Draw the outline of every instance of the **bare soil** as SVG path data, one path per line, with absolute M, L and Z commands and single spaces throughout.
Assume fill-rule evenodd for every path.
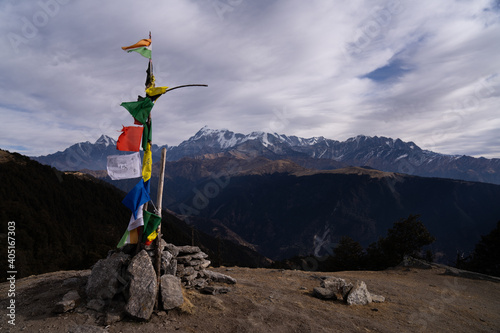
M 213 332 L 455 332 L 500 332 L 500 283 L 463 278 L 444 275 L 445 268 L 420 269 L 402 267 L 379 272 L 365 271 L 324 273 L 283 270 L 218 267 L 210 269 L 232 276 L 239 282 L 230 286 L 231 292 L 219 295 L 204 295 L 195 290 L 185 290 L 185 296 L 193 306 L 184 306 L 183 311 L 155 312 L 149 322 L 137 322 L 126 318 L 109 326 L 99 325 L 103 318 L 99 313 L 86 308 L 84 300 L 75 310 L 62 314 L 53 314 L 54 307 L 69 290 L 78 290 L 83 297 L 84 283 L 90 271 L 64 271 L 28 277 L 16 281 L 15 292 L 15 326 L 8 324 L 9 317 L 5 315 L 11 298 L 6 296 L 10 287 L 9 283 L 0 283 L 0 305 L 3 313 L 0 323 L 0 332 Z M 321 276 L 341 277 L 349 281 L 362 280 L 366 282 L 369 291 L 385 297 L 385 303 L 371 303 L 367 305 L 350 306 L 340 301 L 326 301 L 312 297 L 312 290 L 319 285 Z

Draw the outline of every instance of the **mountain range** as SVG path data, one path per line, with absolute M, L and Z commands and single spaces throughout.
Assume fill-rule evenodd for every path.
M 475 158 L 463 155 L 447 155 L 421 149 L 415 143 L 384 137 L 372 137 L 360 135 L 341 142 L 323 137 L 303 138 L 274 133 L 254 132 L 245 135 L 227 130 L 216 130 L 203 127 L 195 135 L 175 146 L 163 146 L 153 145 L 153 162 L 159 161 L 161 148 L 167 147 L 167 161 L 176 161 L 186 157 L 211 159 L 215 157 L 228 156 L 243 158 L 260 156 L 273 160 L 290 160 L 304 167 L 325 170 L 335 169 L 350 166 L 366 166 L 383 171 L 403 173 L 417 176 L 447 178 L 500 184 L 500 159 Z M 93 144 L 89 142 L 77 143 L 60 152 L 44 156 L 31 157 L 41 163 L 50 165 L 61 170 L 106 170 L 107 155 L 124 153 L 116 150 L 116 140 L 104 135 Z

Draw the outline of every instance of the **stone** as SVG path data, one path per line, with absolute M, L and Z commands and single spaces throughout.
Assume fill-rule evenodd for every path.
M 81 299 L 77 291 L 75 290 L 71 290 L 73 291 L 70 291 L 64 295 L 62 301 L 58 302 L 53 310 L 54 313 L 62 313 L 70 311 L 74 309 L 79 304 Z
M 181 283 L 180 279 L 174 276 L 170 275 L 163 275 L 160 279 L 161 293 L 162 301 L 162 305 L 164 310 L 170 310 L 178 307 L 182 305 L 184 301 L 184 296 L 183 298 Z
M 371 294 L 368 291 L 366 285 L 364 281 L 359 281 L 358 279 L 351 290 L 348 295 L 346 300 L 349 305 L 365 305 L 372 302 Z
M 236 279 L 233 278 L 227 275 L 225 275 L 221 273 L 215 272 L 208 270 L 202 270 L 204 271 L 199 271 L 201 272 L 203 276 L 212 281 L 230 284 L 235 284 L 237 283 Z
M 220 294 L 225 294 L 231 291 L 231 289 L 227 287 L 217 286 L 208 286 L 201 288 L 200 291 L 205 294 L 215 295 Z
M 107 312 L 104 318 L 104 325 L 111 325 L 122 320 L 124 318 L 124 314 L 121 312 Z
M 192 259 L 204 259 L 208 258 L 208 255 L 206 253 L 202 252 L 197 252 L 199 253 L 196 253 L 192 255 L 191 254 Z
M 162 267 L 162 274 L 173 275 L 175 276 L 177 272 L 177 260 L 173 259 L 169 262 L 171 263 L 166 264 L 165 267 Z
M 165 248 L 168 251 L 175 257 L 177 257 L 179 255 L 179 251 L 178 247 L 172 244 L 168 243 L 166 243 Z
M 348 283 L 343 279 L 335 277 L 328 277 L 321 281 L 320 285 L 321 287 L 329 289 L 333 291 L 337 294 L 337 298 L 342 298 L 340 299 L 346 300 L 346 298 L 348 294 L 351 290 L 353 286 L 352 283 Z
M 141 320 L 149 320 L 152 314 L 157 296 L 158 290 L 156 274 L 150 258 L 145 250 L 142 250 L 132 259 L 127 269 L 127 272 L 130 278 L 130 284 L 127 303 L 125 307 L 125 312 L 132 317 Z
M 104 301 L 100 299 L 93 299 L 89 301 L 88 300 L 86 307 L 89 309 L 99 312 L 103 310 L 106 304 L 105 301 Z
M 190 246 L 187 245 L 183 246 L 178 246 L 177 248 L 179 251 L 179 253 L 186 254 L 192 254 L 200 252 L 202 252 L 199 247 L 195 246 Z
M 189 265 L 189 264 L 192 259 L 193 258 L 189 255 L 185 255 L 183 256 L 177 256 L 176 259 L 178 262 L 178 263 L 182 264 Z
M 121 276 L 121 269 L 130 260 L 130 256 L 121 252 L 115 252 L 108 258 L 99 260 L 93 267 L 86 286 L 86 294 L 88 299 L 112 299 L 114 295 L 122 291 L 128 282 Z
M 207 280 L 202 278 L 196 278 L 198 279 L 194 279 L 191 283 L 193 287 L 197 289 L 201 289 L 207 286 L 208 284 Z
M 313 296 L 314 296 L 321 299 L 327 300 L 331 299 L 332 300 L 336 300 L 337 298 L 335 291 L 329 288 L 321 287 L 315 287 L 313 290 Z
M 375 295 L 377 294 L 370 293 L 372 300 L 372 302 L 379 303 L 383 303 L 385 301 L 385 297 L 380 295 Z

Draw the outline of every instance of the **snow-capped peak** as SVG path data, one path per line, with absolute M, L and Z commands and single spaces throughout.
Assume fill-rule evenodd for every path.
M 103 145 L 107 147 L 107 146 L 116 145 L 116 141 L 112 138 L 108 136 L 104 135 L 100 135 L 102 136 L 94 143 L 97 145 Z

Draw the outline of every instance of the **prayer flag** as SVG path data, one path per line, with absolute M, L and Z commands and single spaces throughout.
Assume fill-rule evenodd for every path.
M 136 212 L 136 217 L 135 218 L 133 213 L 132 215 L 129 222 L 128 229 L 130 231 L 144 225 L 143 212 L 144 204 L 140 206 Z
M 143 99 L 135 102 L 124 102 L 119 105 L 124 106 L 134 118 L 135 119 L 143 124 L 145 124 L 152 109 L 155 104 L 147 97 Z
M 148 143 L 147 148 L 144 152 L 143 161 L 142 174 L 144 182 L 146 182 L 151 178 L 152 166 L 152 156 L 151 145 L 152 144 Z
M 147 122 L 144 126 L 143 134 L 142 139 L 142 147 L 145 152 L 148 148 L 148 143 L 151 143 L 152 139 L 152 125 L 150 120 L 149 125 Z
M 153 102 L 157 99 L 163 94 L 167 91 L 168 87 L 155 87 L 154 85 L 146 89 L 147 98 L 148 96 Z
M 127 127 L 123 126 L 122 133 L 119 137 L 117 143 L 117 150 L 126 151 L 134 151 L 138 152 L 140 149 L 140 144 L 142 136 L 143 131 L 144 127 L 132 126 Z
M 150 200 L 150 194 L 149 196 L 150 188 L 149 181 L 145 183 L 142 178 L 137 185 L 126 195 L 122 202 L 123 204 L 133 212 L 133 217 L 137 220 L 137 212 L 139 207 Z
M 123 50 L 129 53 L 133 51 L 138 53 L 147 58 L 151 59 L 151 39 L 143 39 L 141 40 L 135 44 L 130 46 L 122 47 Z
M 140 153 L 136 152 L 128 155 L 109 155 L 107 158 L 107 170 L 108 174 L 112 180 L 128 179 L 140 177 L 142 172 Z
M 137 228 L 130 231 L 127 229 L 119 242 L 117 246 L 117 248 L 120 248 L 127 244 L 137 244 L 138 242 L 138 232 Z
M 157 215 L 147 211 L 144 211 L 144 213 L 143 217 L 144 223 L 143 242 L 151 241 L 155 239 L 157 235 L 156 231 L 161 222 L 161 217 Z

